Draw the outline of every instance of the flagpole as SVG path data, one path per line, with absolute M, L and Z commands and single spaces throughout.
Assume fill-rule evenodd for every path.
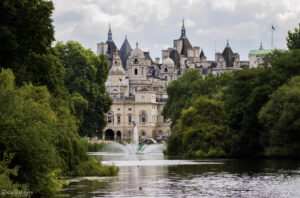
M 271 48 L 273 51 L 273 25 L 271 25 Z

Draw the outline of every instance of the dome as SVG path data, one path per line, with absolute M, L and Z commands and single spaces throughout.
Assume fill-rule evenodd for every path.
M 110 71 L 110 75 L 125 75 L 125 73 L 122 67 L 118 66 L 113 66 L 115 67 L 112 67 Z
M 163 65 L 172 66 L 174 66 L 174 62 L 171 58 L 167 57 L 169 58 L 164 59 L 162 62 Z
M 130 56 L 133 57 L 137 57 L 144 58 L 144 54 L 142 50 L 139 48 L 138 49 L 138 44 L 137 42 L 136 47 L 131 53 Z

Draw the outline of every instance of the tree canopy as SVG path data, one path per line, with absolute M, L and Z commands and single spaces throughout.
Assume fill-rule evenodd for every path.
M 260 111 L 259 114 L 259 121 L 264 125 L 267 132 L 268 140 L 264 145 L 266 148 L 265 153 L 267 156 L 294 157 L 299 157 L 300 149 L 300 83 L 300 76 L 296 76 L 291 79 L 288 83 L 280 87 L 276 92 L 271 95 L 270 99 Z
M 287 41 L 287 46 L 289 50 L 293 50 L 300 49 L 300 22 L 299 24 L 299 28 L 295 28 L 294 31 L 295 32 L 288 31 L 288 35 L 286 39 Z
M 225 139 L 227 135 L 227 130 L 226 125 L 224 125 L 226 118 L 226 114 L 221 104 L 216 102 L 216 101 L 201 97 L 194 101 L 192 106 L 187 109 L 182 111 L 180 118 L 177 120 L 176 124 L 173 128 L 171 136 L 168 143 L 167 151 L 169 155 L 184 155 L 188 156 L 209 157 L 220 157 L 225 156 Z
M 71 95 L 75 105 L 75 114 L 80 121 L 79 134 L 82 136 L 95 136 L 102 137 L 102 131 L 106 125 L 105 113 L 109 111 L 112 101 L 106 90 L 105 83 L 106 82 L 109 70 L 108 64 L 104 56 L 97 56 L 90 50 L 85 49 L 77 42 L 69 41 L 65 44 L 59 41 L 54 49 L 66 71 L 65 82 L 65 86 Z

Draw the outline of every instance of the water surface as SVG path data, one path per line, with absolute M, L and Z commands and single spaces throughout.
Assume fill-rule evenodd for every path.
M 119 175 L 115 177 L 86 177 L 74 178 L 70 180 L 70 185 L 63 189 L 61 196 L 68 197 L 171 197 L 259 197 L 264 197 L 268 198 L 273 197 L 300 197 L 300 161 L 278 160 L 228 160 L 224 159 L 210 160 L 175 160 L 165 159 L 161 152 L 156 152 L 138 155 L 120 153 L 116 154 L 104 153 L 89 153 L 95 157 L 101 157 L 103 164 L 116 164 L 120 169 Z

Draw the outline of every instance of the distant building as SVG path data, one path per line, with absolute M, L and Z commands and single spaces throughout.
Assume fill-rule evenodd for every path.
M 209 73 L 213 73 L 217 75 L 224 72 L 229 71 L 233 71 L 240 70 L 241 64 L 248 66 L 250 62 L 246 61 L 240 61 L 239 53 L 234 53 L 230 47 L 228 41 L 222 53 L 217 52 L 215 55 L 215 60 L 213 61 L 207 60 L 205 55 L 203 49 L 201 49 L 197 46 L 192 46 L 186 35 L 186 30 L 184 25 L 184 21 L 183 21 L 180 38 L 173 41 L 174 47 L 166 50 L 162 50 L 162 59 L 170 57 L 174 62 L 176 67 L 179 71 L 180 75 L 184 73 L 187 69 L 193 68 L 201 70 L 202 74 L 205 75 Z
M 248 66 L 250 62 L 244 61 L 240 61 L 239 54 L 233 52 L 229 45 L 228 41 L 222 53 L 215 53 L 216 60 L 212 61 L 207 60 L 203 50 L 196 46 L 192 46 L 186 35 L 186 30 L 183 22 L 179 39 L 174 40 L 174 47 L 166 50 L 162 50 L 162 63 L 158 57 L 153 61 L 148 51 L 144 52 L 139 48 L 137 42 L 135 49 L 132 49 L 126 35 L 124 41 L 119 51 L 113 40 L 111 28 L 109 25 L 108 37 L 106 42 L 97 43 L 97 55 L 104 54 L 109 61 L 110 66 L 110 70 L 106 86 L 109 94 L 113 100 L 113 104 L 110 111 L 107 115 L 107 126 L 104 131 L 103 140 L 132 140 L 134 127 L 132 121 L 136 122 L 139 132 L 139 137 L 141 140 L 147 138 L 156 138 L 170 135 L 170 121 L 165 119 L 161 114 L 168 96 L 166 90 L 169 83 L 175 80 L 187 70 L 191 68 L 197 69 L 204 75 L 211 73 L 218 75 L 223 72 L 240 70 L 241 63 Z
M 136 43 L 136 49 L 132 49 L 126 36 L 119 52 L 116 47 L 115 52 L 110 51 L 109 45 L 114 46 L 112 43 L 111 28 L 109 28 L 108 39 L 110 43 L 101 43 L 97 44 L 98 54 L 105 54 L 110 61 L 111 67 L 106 85 L 109 94 L 113 100 L 113 104 L 107 116 L 107 126 L 104 131 L 103 140 L 132 140 L 134 127 L 132 121 L 136 122 L 139 132 L 140 141 L 146 138 L 156 138 L 170 135 L 170 121 L 165 119 L 161 114 L 165 103 L 167 99 L 166 87 L 172 80 L 176 80 L 178 76 L 178 71 L 175 66 L 174 61 L 170 58 L 165 58 L 161 65 L 157 59 L 154 64 L 149 52 L 143 52 Z
M 248 55 L 249 55 L 249 67 L 252 68 L 256 68 L 262 65 L 263 63 L 263 57 L 267 54 L 273 51 L 270 49 L 264 50 L 262 44 L 262 42 L 258 50 L 251 50 Z

